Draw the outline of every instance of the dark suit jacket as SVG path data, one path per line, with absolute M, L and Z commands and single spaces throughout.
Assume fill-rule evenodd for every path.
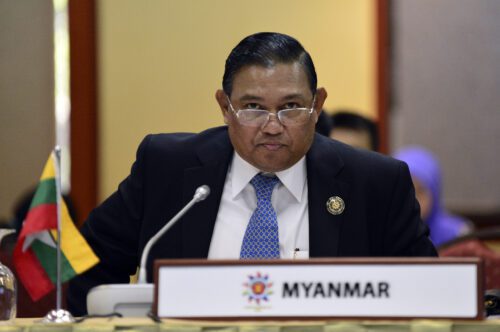
M 152 248 L 148 265 L 148 274 L 151 280 L 152 262 L 155 258 L 207 258 L 227 171 L 234 152 L 225 127 L 211 128 L 199 134 L 164 134 L 147 136 L 140 145 L 131 173 L 120 185 L 118 190 L 90 214 L 82 229 L 83 234 L 101 260 L 100 264 L 72 281 L 69 288 L 68 305 L 73 314 L 79 315 L 86 312 L 85 299 L 87 291 L 93 286 L 106 283 L 127 283 L 139 264 L 141 252 L 149 239 L 192 198 L 197 187 L 206 183 L 211 189 L 210 197 L 196 205 Z M 367 256 L 435 256 L 436 252 L 428 237 L 428 230 L 419 218 L 419 210 L 407 166 L 403 163 L 376 153 L 358 150 L 317 134 L 306 157 L 309 199 L 310 257 Z M 345 202 L 345 211 L 339 215 L 331 215 L 326 208 L 326 201 L 333 196 L 340 196 Z

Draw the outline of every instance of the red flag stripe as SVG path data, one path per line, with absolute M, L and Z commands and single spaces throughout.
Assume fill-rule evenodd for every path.
M 43 204 L 35 207 L 28 212 L 25 222 L 23 223 L 23 227 L 20 236 L 21 239 L 31 234 L 46 230 L 53 229 L 57 228 L 57 204 Z
M 19 242 L 15 249 L 13 255 L 15 268 L 19 278 L 30 295 L 33 301 L 36 301 L 51 291 L 54 287 L 43 268 L 31 249 L 30 249 L 22 253 L 22 247 Z

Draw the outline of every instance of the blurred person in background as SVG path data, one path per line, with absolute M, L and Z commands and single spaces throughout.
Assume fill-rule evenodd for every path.
M 444 209 L 442 202 L 442 176 L 439 163 L 435 156 L 429 151 L 419 146 L 410 146 L 397 151 L 394 157 L 408 164 L 414 185 L 417 199 L 420 205 L 421 218 L 426 222 L 430 229 L 430 237 L 435 246 L 439 246 L 471 231 L 472 227 L 471 223 L 461 217 L 451 214 Z
M 353 112 L 347 111 L 340 111 L 331 115 L 331 126 L 330 137 L 334 139 L 355 147 L 370 150 L 377 151 L 379 147 L 378 131 L 375 122 L 367 118 Z

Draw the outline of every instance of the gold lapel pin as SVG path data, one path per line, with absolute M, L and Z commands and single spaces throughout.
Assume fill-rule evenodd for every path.
M 340 215 L 345 209 L 345 204 L 342 198 L 338 196 L 332 196 L 334 197 L 330 197 L 326 203 L 327 211 L 333 215 Z

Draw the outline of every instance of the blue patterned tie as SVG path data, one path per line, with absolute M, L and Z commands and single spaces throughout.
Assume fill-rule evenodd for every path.
M 270 177 L 258 173 L 250 182 L 255 188 L 257 199 L 257 206 L 251 217 L 244 236 L 241 248 L 240 259 L 271 259 L 280 257 L 279 248 L 279 238 L 277 218 L 276 212 L 271 203 L 271 198 L 273 190 L 276 184 L 280 182 L 276 176 Z

